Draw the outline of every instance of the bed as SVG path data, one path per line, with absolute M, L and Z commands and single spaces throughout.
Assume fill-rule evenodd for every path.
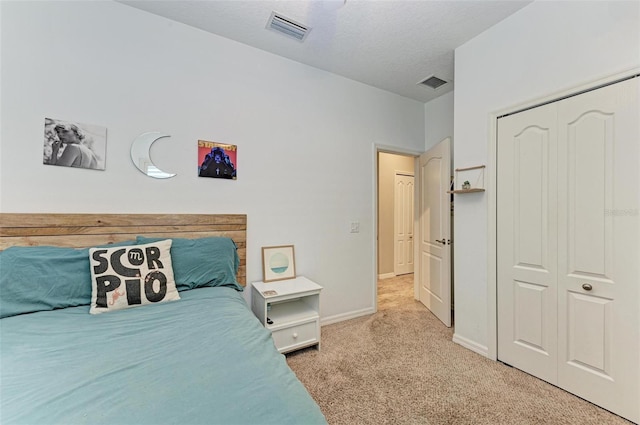
M 0 399 L 0 424 L 320 424 L 327 423 L 319 408 L 276 349 L 268 331 L 263 328 L 247 306 L 241 291 L 246 282 L 246 215 L 174 214 L 4 214 L 0 214 Z M 141 254 L 139 274 L 126 276 L 117 287 L 115 275 L 99 275 L 102 260 L 112 262 L 109 267 L 128 265 L 134 254 Z M 175 285 L 176 299 L 167 299 L 173 290 L 164 288 L 159 272 Z M 169 258 L 155 252 L 168 245 Z M 110 310 L 123 300 L 128 303 L 122 309 Z M 102 308 L 100 290 L 108 295 Z M 165 298 L 149 302 L 162 293 Z

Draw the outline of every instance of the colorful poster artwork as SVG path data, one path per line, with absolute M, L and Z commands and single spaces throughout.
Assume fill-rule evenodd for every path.
M 205 177 L 231 179 L 235 180 L 237 177 L 237 145 L 232 145 L 208 141 L 198 140 L 198 173 L 199 177 Z
M 106 145 L 107 129 L 100 126 L 60 120 L 45 117 L 44 132 L 43 163 L 49 165 L 53 165 L 84 168 L 99 170 L 105 170 Z

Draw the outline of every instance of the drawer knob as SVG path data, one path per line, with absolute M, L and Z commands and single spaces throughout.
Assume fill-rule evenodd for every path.
M 583 290 L 587 291 L 591 291 L 593 289 L 592 285 L 588 283 L 584 283 L 582 286 Z
M 298 338 L 298 335 L 295 331 L 292 336 L 293 336 L 294 339 Z

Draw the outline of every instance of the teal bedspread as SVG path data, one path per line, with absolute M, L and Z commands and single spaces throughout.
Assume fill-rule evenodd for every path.
M 228 287 L 194 289 L 180 293 L 182 300 L 90 316 L 88 305 L 8 317 L 0 320 L 0 424 L 45 424 L 155 424 L 322 424 L 327 423 L 317 405 L 274 347 L 269 332 L 263 328 L 247 307 L 240 293 Z

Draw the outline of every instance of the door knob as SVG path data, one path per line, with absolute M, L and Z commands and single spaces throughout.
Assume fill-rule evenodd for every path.
M 443 244 L 443 245 L 447 243 L 443 240 L 445 239 L 442 240 L 436 240 L 436 242 Z
M 583 285 L 582 283 L 582 289 L 586 291 L 591 291 L 593 289 L 592 285 L 588 283 L 584 283 Z

